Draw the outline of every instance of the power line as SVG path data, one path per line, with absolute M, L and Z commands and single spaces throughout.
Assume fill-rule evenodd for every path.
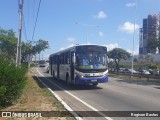
M 38 9 L 36 17 L 36 19 L 33 31 L 32 40 L 33 41 L 35 31 L 38 18 L 40 6 L 41 4 L 41 0 L 39 2 Z

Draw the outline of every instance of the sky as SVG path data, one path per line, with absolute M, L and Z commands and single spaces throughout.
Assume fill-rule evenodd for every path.
M 77 44 L 95 44 L 100 45 L 107 46 L 108 50 L 112 50 L 114 48 L 121 48 L 131 53 L 134 49 L 134 54 L 138 54 L 139 44 L 139 30 L 142 26 L 143 19 L 146 18 L 150 14 L 156 14 L 160 13 L 160 0 L 41 0 L 40 8 L 39 10 L 37 22 L 33 39 L 32 40 L 34 26 L 35 24 L 38 8 L 39 0 L 24 0 L 24 17 L 23 26 L 22 39 L 25 43 L 28 40 L 38 41 L 40 38 L 49 42 L 50 48 L 41 53 L 41 57 L 44 59 L 48 58 L 50 54 L 51 54 Z M 18 6 L 18 0 L 1 0 L 0 5 L 0 28 L 8 30 L 12 28 L 18 38 L 19 19 Z

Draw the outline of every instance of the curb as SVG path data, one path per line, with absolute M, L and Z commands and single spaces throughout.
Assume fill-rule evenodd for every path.
M 84 120 L 80 117 L 79 116 L 79 115 L 70 108 L 58 95 L 48 87 L 45 83 L 40 80 L 41 79 L 37 77 L 36 74 L 34 76 L 48 89 L 55 97 L 59 102 L 60 100 L 60 102 L 64 107 L 64 108 L 70 112 L 75 118 L 77 120 Z M 32 72 L 33 72 L 33 71 L 32 70 Z

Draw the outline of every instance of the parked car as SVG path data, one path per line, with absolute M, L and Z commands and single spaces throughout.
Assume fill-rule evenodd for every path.
M 45 68 L 46 73 L 49 73 L 49 66 L 46 66 L 46 70 Z
M 147 70 L 141 70 L 140 72 L 139 70 L 139 74 L 143 75 L 147 75 L 152 74 Z
M 125 68 L 123 71 L 123 73 L 127 73 L 132 74 L 130 73 L 137 74 L 139 73 L 133 69 L 131 69 Z
M 123 72 L 126 68 L 119 68 L 119 72 Z

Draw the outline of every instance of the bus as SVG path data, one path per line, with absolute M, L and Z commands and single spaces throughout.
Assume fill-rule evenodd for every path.
M 38 62 L 40 68 L 41 67 L 45 67 L 46 65 L 46 61 L 45 60 L 41 60 Z
M 74 46 L 50 55 L 49 58 L 49 71 L 52 76 L 58 79 L 64 80 L 65 81 L 69 84 L 81 84 L 97 86 L 99 82 L 100 83 L 104 83 L 108 82 L 108 66 L 107 62 L 108 60 L 107 53 L 107 49 L 105 46 L 93 45 L 77 45 L 75 46 Z

